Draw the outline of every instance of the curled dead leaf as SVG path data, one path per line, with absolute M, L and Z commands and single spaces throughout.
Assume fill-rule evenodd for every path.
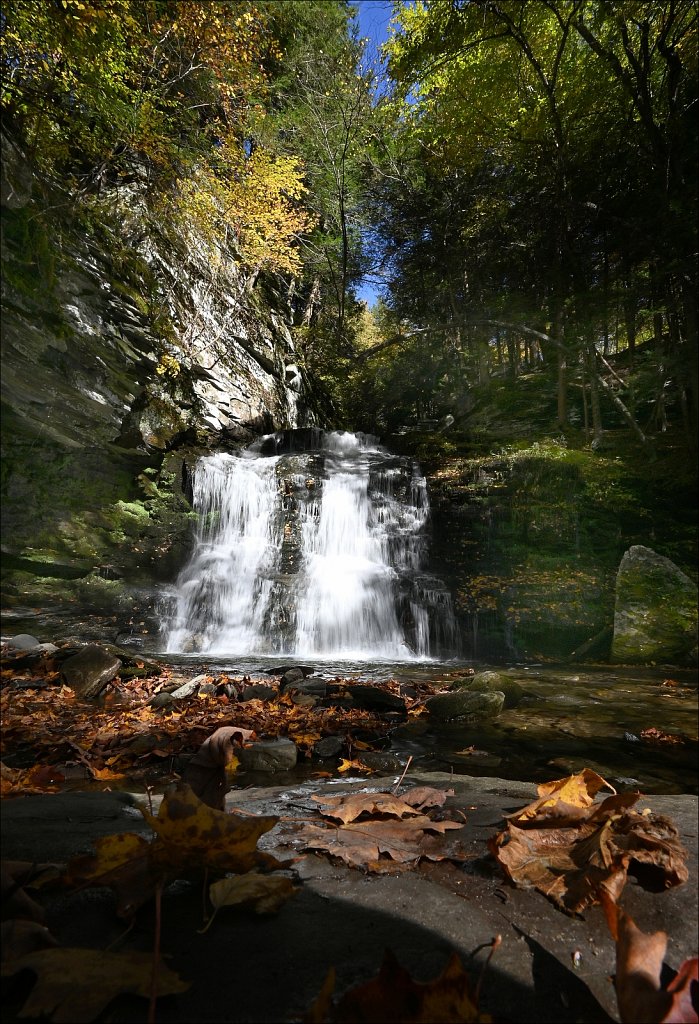
M 664 989 L 660 983 L 668 937 L 664 931 L 646 934 L 638 928 L 634 920 L 603 890 L 601 900 L 610 931 L 616 942 L 616 965 L 615 986 L 620 1016 L 623 1024 L 695 1024 L 699 1019 L 699 961 L 696 957 L 685 961 L 668 987 Z
M 420 812 L 412 805 L 404 800 L 389 793 L 359 793 L 337 797 L 321 796 L 312 796 L 313 800 L 321 805 L 321 812 L 324 817 L 331 818 L 346 823 L 354 821 L 363 816 L 371 817 L 384 816 L 399 818 L 417 816 Z
M 489 840 L 488 847 L 510 880 L 520 887 L 535 887 L 563 910 L 577 914 L 598 901 L 602 886 L 616 900 L 621 894 L 630 868 L 642 866 L 645 882 L 658 891 L 687 881 L 686 852 L 680 841 L 677 829 L 670 820 L 658 815 L 640 814 L 630 809 L 640 794 L 616 794 L 595 805 L 593 797 L 604 785 L 604 779 L 587 769 L 583 773 L 539 788 L 540 798 L 507 818 L 507 828 Z

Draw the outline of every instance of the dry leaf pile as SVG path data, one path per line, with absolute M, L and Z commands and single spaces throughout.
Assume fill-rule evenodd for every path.
M 382 736 L 393 726 L 378 712 L 340 706 L 308 706 L 295 700 L 292 691 L 281 694 L 269 701 L 253 700 L 237 702 L 226 694 L 201 693 L 164 707 L 153 707 L 149 702 L 156 695 L 182 684 L 171 668 L 134 660 L 134 667 L 126 667 L 99 701 L 78 700 L 72 690 L 65 686 L 50 655 L 26 668 L 24 657 L 4 657 L 0 674 L 3 728 L 0 749 L 4 758 L 21 751 L 24 765 L 31 757 L 38 763 L 26 768 L 4 767 L 0 781 L 0 796 L 14 796 L 28 792 L 50 792 L 78 770 L 95 782 L 107 784 L 121 780 L 174 781 L 181 762 L 196 753 L 205 739 L 219 727 L 231 727 L 259 737 L 289 737 L 297 746 L 302 756 L 310 757 L 313 745 L 324 736 L 337 735 L 344 738 L 350 753 L 341 770 L 371 771 L 352 756 L 355 751 L 372 747 L 353 738 L 358 729 Z M 250 677 L 223 674 L 206 676 L 204 681 L 219 689 L 229 687 L 241 692 L 251 681 Z M 423 714 L 424 700 L 405 697 L 406 713 Z M 396 694 L 400 688 L 396 680 L 390 680 L 376 686 Z M 340 698 L 346 681 L 338 678 L 331 683 Z M 424 696 L 436 691 L 434 686 L 423 684 Z

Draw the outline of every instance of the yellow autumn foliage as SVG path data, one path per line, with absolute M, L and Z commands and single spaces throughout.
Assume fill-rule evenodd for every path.
M 179 181 L 176 201 L 177 213 L 211 248 L 224 250 L 234 245 L 242 259 L 249 266 L 279 272 L 296 273 L 302 264 L 296 248 L 298 236 L 312 227 L 313 219 L 301 203 L 307 189 L 303 182 L 299 159 L 295 157 L 275 155 L 258 148 L 249 157 L 234 143 L 223 144 L 218 155 L 216 168 L 210 164 L 201 165 L 189 179 Z

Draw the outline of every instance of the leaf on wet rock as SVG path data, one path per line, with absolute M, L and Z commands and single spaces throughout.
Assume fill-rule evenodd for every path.
M 373 872 L 382 872 L 416 865 L 420 859 L 463 861 L 468 857 L 458 844 L 448 848 L 445 844 L 444 832 L 463 829 L 463 822 L 433 820 L 419 809 L 390 792 L 359 793 L 335 797 L 312 797 L 320 806 L 320 813 L 328 822 L 320 826 L 309 824 L 300 831 L 298 837 L 310 849 L 325 852 L 342 860 L 350 866 Z M 436 802 L 437 798 L 422 792 L 417 797 Z
M 321 813 L 326 817 L 338 820 L 344 823 L 355 821 L 363 815 L 370 816 L 388 816 L 398 818 L 418 815 L 420 812 L 408 802 L 389 793 L 359 793 L 336 797 L 314 796 L 312 799 L 321 805 Z
M 402 794 L 401 799 L 406 803 L 419 810 L 424 810 L 431 807 L 442 807 L 447 798 L 454 795 L 454 789 L 444 790 L 440 790 L 432 787 L 422 786 L 420 787 L 413 787 Z
M 611 789 L 612 793 L 616 792 L 613 787 L 594 771 L 586 768 L 581 773 L 547 783 L 541 784 L 537 787 L 538 799 L 519 811 L 509 815 L 507 819 L 523 826 L 526 822 L 553 817 L 577 819 L 585 818 L 587 809 L 593 805 L 596 794 L 605 788 Z
M 368 774 L 374 773 L 374 769 L 370 768 L 359 759 L 351 760 L 345 759 L 341 759 L 340 763 L 338 767 L 338 772 L 345 772 L 351 770 L 362 772 Z
M 458 954 L 453 954 L 441 975 L 432 981 L 424 983 L 414 980 L 408 971 L 399 964 L 391 950 L 387 949 L 378 975 L 369 981 L 359 985 L 345 993 L 333 1011 L 330 997 L 334 986 L 334 971 L 329 975 L 316 1002 L 303 1019 L 310 1024 L 329 1019 L 338 1024 L 367 1024 L 378 1021 L 390 1021 L 396 1024 L 427 1024 L 437 1021 L 447 1024 L 490 1024 L 492 1016 L 479 1012 L 474 984 L 464 969 Z
M 354 821 L 343 826 L 331 827 L 308 825 L 301 830 L 298 837 L 310 849 L 322 851 L 339 858 L 350 866 L 374 872 L 385 870 L 387 866 L 380 858 L 387 857 L 397 864 L 413 865 L 423 858 L 434 860 L 450 859 L 459 860 L 466 859 L 466 854 L 460 850 L 446 850 L 443 845 L 443 833 L 451 829 L 461 829 L 463 824 L 452 822 L 435 822 L 423 815 L 402 821 L 393 819 Z
M 637 873 L 641 882 L 658 891 L 685 882 L 689 876 L 686 865 L 687 852 L 681 844 L 677 829 L 669 819 L 653 814 L 640 814 L 630 809 L 641 794 L 616 794 L 595 805 L 593 798 L 607 783 L 588 769 L 578 775 L 540 787 L 538 800 L 508 817 L 506 829 L 489 840 L 489 849 L 515 886 L 538 889 L 564 911 L 578 914 L 599 900 L 602 887 L 615 900 L 621 895 L 630 869 Z
M 44 1015 L 56 1024 L 85 1024 L 95 1019 L 115 996 L 124 993 L 136 994 L 147 998 L 151 996 L 153 962 L 152 954 L 131 952 L 116 953 L 81 948 L 45 949 L 2 963 L 2 977 L 11 976 L 25 969 L 31 970 L 38 978 L 20 1014 L 23 1017 L 39 1017 Z M 181 980 L 178 975 L 160 963 L 157 970 L 156 989 L 157 996 L 181 993 L 189 988 L 189 983 Z

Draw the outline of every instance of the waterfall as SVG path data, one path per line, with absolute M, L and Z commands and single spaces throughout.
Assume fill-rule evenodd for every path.
M 450 595 L 440 580 L 425 574 L 429 504 L 425 480 L 411 461 L 391 454 L 368 436 L 340 432 L 304 431 L 270 435 L 238 455 L 219 453 L 201 458 L 195 468 L 194 503 L 199 519 L 193 556 L 180 575 L 171 593 L 171 611 L 164 625 L 166 651 L 173 653 L 199 652 L 220 655 L 291 655 L 303 658 L 401 661 L 454 655 L 457 643 Z M 306 450 L 294 451 L 294 434 L 301 434 Z

